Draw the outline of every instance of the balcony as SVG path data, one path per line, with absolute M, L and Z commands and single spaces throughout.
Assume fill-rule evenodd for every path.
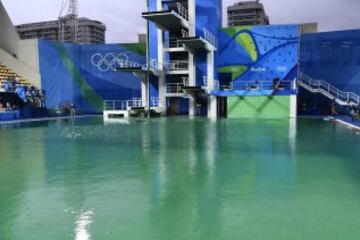
M 209 92 L 213 95 L 222 97 L 231 96 L 262 96 L 283 95 L 287 95 L 296 94 L 296 81 L 281 81 L 277 82 L 265 80 L 266 81 L 261 81 L 255 80 L 257 81 L 239 81 L 233 82 L 228 86 L 219 86 L 216 90 L 216 88 Z
M 117 65 L 116 71 L 121 72 L 135 73 L 140 74 L 144 74 L 148 72 L 156 76 L 159 76 L 163 70 L 164 66 L 156 61 L 155 59 L 151 59 L 149 64 L 142 64 L 126 60 L 120 59 L 118 59 L 114 65 Z
M 167 83 L 166 86 L 166 96 L 169 97 L 180 97 L 184 96 L 185 93 L 184 90 L 185 87 L 188 87 L 189 83 L 187 76 L 182 78 L 183 82 L 181 83 Z
M 179 44 L 184 45 L 188 48 L 191 49 L 196 52 L 201 51 L 207 51 L 216 50 L 218 45 L 216 37 L 209 31 L 205 28 L 203 28 L 203 36 L 201 37 L 186 37 L 180 40 L 179 39 Z
M 177 32 L 182 31 L 180 30 L 184 28 L 188 29 L 189 27 L 189 22 L 188 11 L 182 4 L 178 3 L 177 2 L 176 9 L 177 10 L 168 10 L 158 11 L 144 12 L 142 13 L 142 17 L 154 23 L 160 27 L 161 28 L 165 30 L 173 32 Z
M 189 63 L 188 60 L 171 60 L 173 61 L 169 61 L 169 62 L 166 66 L 167 75 L 168 74 L 188 74 L 189 67 Z
M 219 90 L 220 88 L 220 86 L 219 81 L 214 79 L 213 81 L 208 81 L 208 80 L 207 76 L 204 76 L 203 79 L 203 86 L 204 84 L 203 88 L 205 91 L 209 93 L 214 90 Z

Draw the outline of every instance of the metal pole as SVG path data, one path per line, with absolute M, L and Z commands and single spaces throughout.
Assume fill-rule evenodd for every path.
M 149 35 L 150 31 L 150 23 L 148 18 L 147 21 L 147 34 L 146 53 L 146 61 L 147 65 L 146 78 L 148 99 L 147 100 L 148 102 L 146 108 L 147 106 L 147 115 L 149 119 L 150 117 L 150 113 L 151 109 L 150 104 L 151 104 L 150 85 L 150 46 L 150 39 Z M 148 13 L 150 11 L 149 0 L 146 0 L 147 8 Z

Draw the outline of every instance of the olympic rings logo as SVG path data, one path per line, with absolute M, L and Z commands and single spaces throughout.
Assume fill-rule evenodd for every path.
M 111 52 L 104 55 L 100 53 L 96 53 L 91 56 L 91 62 L 93 66 L 97 67 L 98 70 L 102 72 L 112 71 L 116 72 L 119 68 L 123 67 L 125 63 L 127 63 L 129 59 L 128 55 L 125 53 L 117 53 Z

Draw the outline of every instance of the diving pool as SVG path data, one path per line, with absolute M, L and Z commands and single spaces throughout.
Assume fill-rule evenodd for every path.
M 360 239 L 360 133 L 342 126 L 316 119 L 280 120 L 221 120 L 213 122 L 206 119 L 166 118 L 127 121 L 116 124 L 104 124 L 102 118 L 89 118 L 0 125 L 0 239 L 5 240 L 117 240 L 121 239 L 142 240 L 202 239 L 293 240 L 315 239 L 319 240 Z

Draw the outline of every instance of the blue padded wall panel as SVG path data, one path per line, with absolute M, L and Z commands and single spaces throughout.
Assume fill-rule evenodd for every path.
M 46 93 L 48 107 L 54 109 L 62 106 L 64 102 L 74 102 L 78 109 L 88 113 L 93 113 L 102 112 L 103 100 L 125 100 L 134 97 L 141 97 L 140 79 L 132 74 L 118 72 L 119 62 L 128 60 L 142 64 L 145 64 L 144 50 L 144 46 L 132 44 L 87 45 L 65 44 L 51 41 L 39 40 L 40 71 L 42 78 L 42 86 Z
M 297 77 L 299 56 L 299 35 L 300 29 L 299 25 L 271 25 L 269 26 L 253 26 L 235 27 L 222 29 L 220 36 L 220 40 L 218 66 L 221 80 L 223 76 L 230 76 L 230 80 L 235 82 L 240 81 L 252 81 L 256 80 L 263 81 L 271 81 L 276 78 L 284 80 L 292 80 Z
M 360 30 L 352 30 L 348 31 L 342 31 L 319 33 L 304 34 L 301 38 L 301 60 L 300 71 L 315 79 L 322 79 L 344 91 L 351 91 L 360 94 Z

